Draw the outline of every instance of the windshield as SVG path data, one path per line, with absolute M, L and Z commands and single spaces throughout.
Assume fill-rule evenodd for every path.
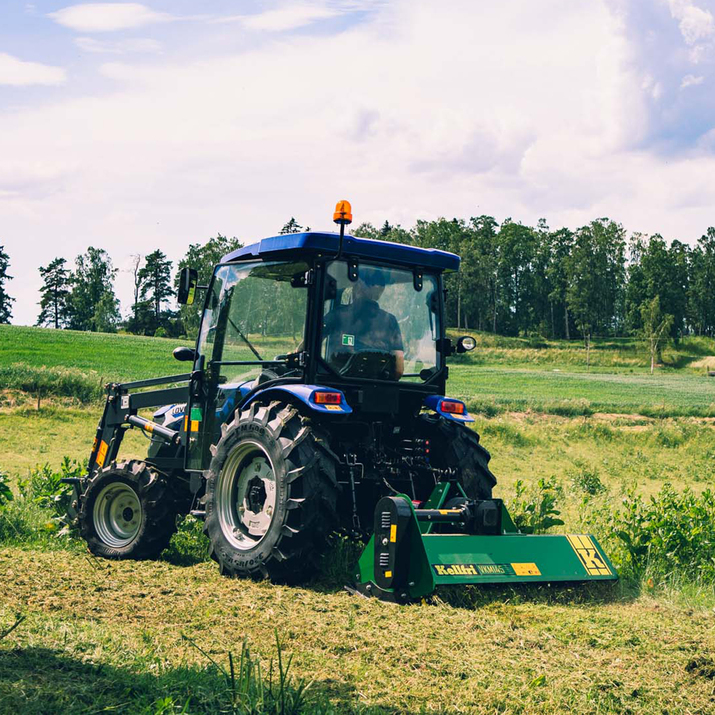
M 202 324 L 198 350 L 210 362 L 250 362 L 273 361 L 279 356 L 294 352 L 304 338 L 307 292 L 302 279 L 309 268 L 305 263 L 266 263 L 256 263 L 219 266 L 216 271 Z M 254 365 L 222 365 L 220 371 L 223 383 L 247 380 L 261 373 L 261 364 Z
M 359 264 L 357 281 L 350 281 L 347 262 L 335 261 L 328 264 L 324 300 L 321 354 L 330 367 L 341 375 L 380 379 L 425 381 L 434 374 L 437 364 L 436 341 L 439 335 L 438 277 L 427 273 L 423 277 L 421 291 L 415 288 L 413 272 L 401 269 Z

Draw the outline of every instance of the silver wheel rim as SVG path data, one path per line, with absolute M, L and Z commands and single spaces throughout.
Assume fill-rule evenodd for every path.
M 140 530 L 143 519 L 140 501 L 135 491 L 127 484 L 119 482 L 105 486 L 100 493 L 95 503 L 93 512 L 95 529 L 100 539 L 107 545 L 114 548 L 121 548 L 131 543 L 135 538 Z
M 242 551 L 250 550 L 263 540 L 267 533 L 275 515 L 276 499 L 276 486 L 275 471 L 269 456 L 260 444 L 249 439 L 240 443 L 229 456 L 219 477 L 216 493 L 216 508 L 220 527 L 225 537 L 233 548 Z

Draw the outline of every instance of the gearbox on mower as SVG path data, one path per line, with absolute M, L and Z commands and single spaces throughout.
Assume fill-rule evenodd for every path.
M 453 344 L 445 333 L 445 273 L 459 270 L 460 257 L 447 252 L 353 237 L 343 232 L 352 219 L 350 204 L 342 200 L 333 215 L 341 233 L 297 233 L 268 238 L 228 254 L 215 269 L 208 287 L 197 286 L 197 271 L 187 267 L 180 276 L 179 303 L 189 304 L 204 290 L 204 306 L 196 348 L 176 348 L 173 356 L 192 365 L 184 374 L 107 386 L 107 404 L 98 426 L 86 477 L 74 480 L 74 507 L 82 534 L 94 554 L 110 558 L 156 558 L 174 534 L 177 514 L 190 513 L 203 520 L 212 555 L 226 575 L 267 577 L 278 582 L 295 582 L 310 577 L 330 535 L 339 531 L 368 542 L 350 589 L 392 600 L 419 598 L 441 584 L 616 579 L 616 572 L 592 536 L 531 536 L 518 533 L 502 502 L 491 495 L 496 481 L 464 403 L 445 396 L 449 356 L 475 348 L 475 341 L 465 335 Z M 125 430 L 141 429 L 152 438 L 145 460 L 117 459 Z

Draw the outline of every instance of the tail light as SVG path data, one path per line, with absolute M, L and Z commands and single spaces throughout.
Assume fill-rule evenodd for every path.
M 319 391 L 314 393 L 313 400 L 316 404 L 335 405 L 342 403 L 342 394 L 338 392 Z
M 463 415 L 465 412 L 465 405 L 459 401 L 451 400 L 442 400 L 440 407 L 441 411 L 448 414 L 454 414 Z

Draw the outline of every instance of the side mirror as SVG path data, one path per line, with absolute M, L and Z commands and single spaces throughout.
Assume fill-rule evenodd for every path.
M 457 340 L 456 351 L 457 353 L 461 353 L 468 352 L 472 350 L 476 347 L 476 341 L 473 337 L 469 336 L 462 336 Z
M 179 304 L 186 305 L 191 305 L 194 301 L 196 289 L 198 285 L 198 272 L 196 269 L 187 267 L 182 270 L 179 276 L 179 284 L 177 300 Z
M 175 359 L 179 361 L 189 361 L 193 362 L 195 359 L 195 350 L 192 348 L 182 346 L 174 349 L 172 354 Z

